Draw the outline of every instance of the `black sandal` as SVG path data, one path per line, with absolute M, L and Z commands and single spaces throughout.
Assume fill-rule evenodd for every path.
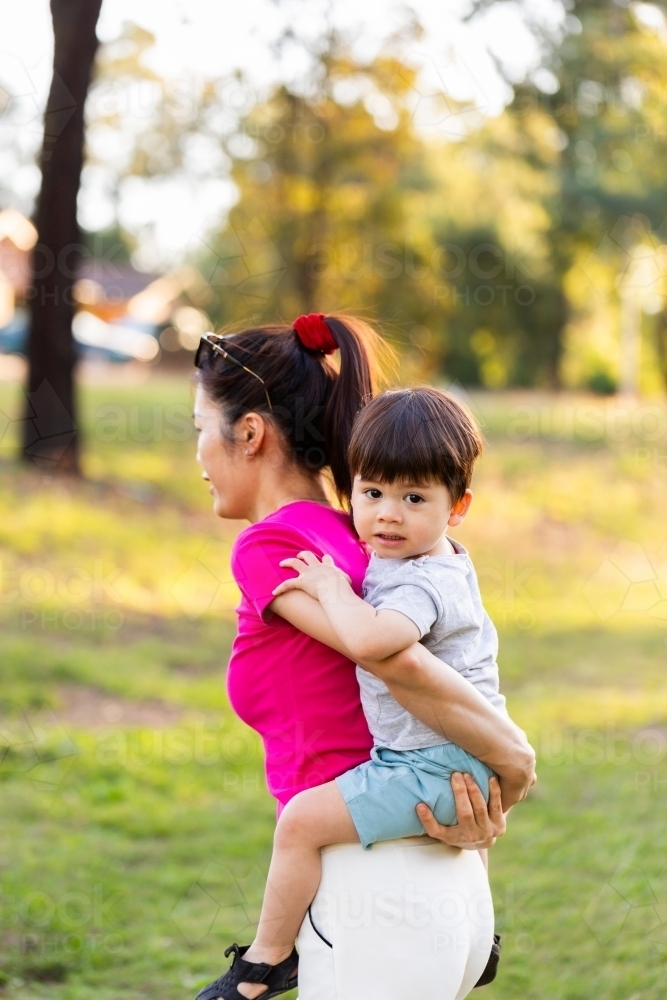
M 501 946 L 501 940 L 500 935 L 494 933 L 493 943 L 491 953 L 486 966 L 480 978 L 474 988 L 486 985 L 494 981 L 497 975 Z
M 234 956 L 230 968 L 224 975 L 201 990 L 198 994 L 196 1000 L 248 1000 L 236 990 L 239 983 L 265 984 L 268 988 L 256 1000 L 269 1000 L 298 986 L 297 970 L 298 954 L 295 947 L 288 958 L 274 966 L 264 963 L 255 963 L 244 960 L 243 956 L 250 946 L 239 947 L 235 942 L 224 953 L 226 958 L 233 952 Z

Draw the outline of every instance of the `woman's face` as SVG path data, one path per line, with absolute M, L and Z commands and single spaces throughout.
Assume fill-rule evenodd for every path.
M 197 460 L 203 468 L 202 478 L 210 483 L 210 492 L 213 497 L 213 507 L 215 514 L 222 518 L 237 519 L 247 519 L 248 498 L 253 495 L 251 479 L 255 477 L 252 467 L 245 457 L 242 441 L 231 441 L 222 434 L 224 417 L 220 407 L 207 396 L 201 386 L 196 387 L 194 418 L 198 436 Z

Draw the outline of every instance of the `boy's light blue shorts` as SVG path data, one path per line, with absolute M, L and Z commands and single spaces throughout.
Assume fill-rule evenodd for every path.
M 374 747 L 371 752 L 371 759 L 335 779 L 349 810 L 362 845 L 367 850 L 374 842 L 396 839 L 426 833 L 415 811 L 416 804 L 423 802 L 431 808 L 437 820 L 443 825 L 454 825 L 456 821 L 455 803 L 450 779 L 453 772 L 467 772 L 473 776 L 488 803 L 489 795 L 489 779 L 494 773 L 489 767 L 454 744 L 449 743 L 419 750 L 396 751 L 381 747 Z

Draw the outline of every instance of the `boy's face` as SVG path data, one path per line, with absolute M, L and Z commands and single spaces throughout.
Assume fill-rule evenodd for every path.
M 409 558 L 421 555 L 438 554 L 438 546 L 446 532 L 447 525 L 456 526 L 463 520 L 473 497 L 469 489 L 461 500 L 453 504 L 447 487 L 441 483 L 422 484 L 398 482 L 389 483 L 362 479 L 358 474 L 354 479 L 351 503 L 355 527 L 361 539 L 373 548 L 379 557 Z

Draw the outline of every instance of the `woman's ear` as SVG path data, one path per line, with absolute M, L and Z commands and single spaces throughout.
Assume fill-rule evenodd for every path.
M 464 519 L 467 514 L 473 498 L 472 490 L 467 489 L 462 498 L 455 503 L 451 510 L 448 525 L 454 527 L 460 524 Z
M 261 448 L 266 436 L 266 423 L 261 414 L 254 412 L 249 412 L 242 417 L 238 422 L 237 427 L 237 439 L 248 457 L 253 457 Z

